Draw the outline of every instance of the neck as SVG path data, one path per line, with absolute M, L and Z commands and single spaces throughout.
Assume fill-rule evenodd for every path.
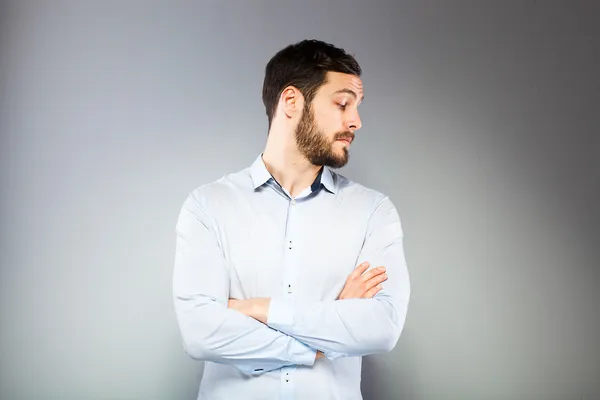
M 280 185 L 289 192 L 292 197 L 296 197 L 298 195 L 313 183 L 322 166 L 313 165 L 298 151 L 294 137 L 293 132 L 284 132 L 273 129 L 269 132 L 266 146 L 262 156 L 264 162 L 267 169 Z

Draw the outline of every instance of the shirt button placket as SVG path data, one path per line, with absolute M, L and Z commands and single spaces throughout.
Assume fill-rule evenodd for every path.
M 292 238 L 294 225 L 296 200 L 293 197 L 290 201 L 290 206 L 288 212 L 288 216 L 286 232 L 287 232 L 286 246 L 287 250 L 286 259 L 287 259 L 284 283 L 284 288 L 285 292 L 289 295 L 293 295 L 292 276 L 294 274 L 293 267 L 293 262 L 289 262 L 291 261 L 293 255 L 290 253 L 294 250 L 294 246 Z
M 286 231 L 284 260 L 283 289 L 289 298 L 293 298 L 294 294 L 294 281 L 296 264 L 295 257 L 297 241 L 295 239 L 297 211 L 297 201 L 292 197 L 289 202 L 287 219 L 286 224 Z M 281 398 L 287 400 L 293 400 L 295 391 L 294 386 L 293 374 L 296 370 L 296 366 L 288 366 L 281 369 Z
M 294 392 L 295 394 L 294 382 L 292 378 L 296 367 L 292 366 L 287 367 L 283 367 L 282 371 L 281 380 L 281 386 L 282 384 L 281 393 L 281 398 L 287 400 L 293 400 L 295 397 Z
M 292 288 L 290 276 L 292 272 L 293 271 L 289 271 L 289 263 L 288 265 L 288 269 L 286 272 L 286 286 L 287 286 L 286 290 L 288 294 L 292 294 Z M 288 242 L 288 251 L 291 251 L 293 248 L 292 242 L 290 239 Z

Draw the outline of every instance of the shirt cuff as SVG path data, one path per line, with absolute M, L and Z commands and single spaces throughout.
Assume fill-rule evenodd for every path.
M 302 365 L 311 366 L 315 363 L 317 351 L 297 340 L 293 340 L 289 350 L 289 358 L 291 363 L 295 365 Z
M 293 326 L 295 317 L 294 312 L 294 300 L 278 297 L 271 298 L 268 311 L 267 321 L 267 325 L 284 333 L 289 333 L 289 329 Z
M 326 351 L 322 350 L 322 351 L 326 358 L 327 358 L 332 361 L 339 358 L 347 356 L 346 354 L 337 352 L 330 351 Z

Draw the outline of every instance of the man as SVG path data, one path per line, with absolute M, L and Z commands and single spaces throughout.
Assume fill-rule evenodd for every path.
M 282 49 L 267 63 L 263 91 L 269 129 L 266 147 L 251 166 L 194 190 L 185 201 L 177 222 L 177 237 L 173 284 L 175 308 L 185 350 L 194 359 L 206 361 L 198 399 L 360 399 L 361 357 L 368 354 L 389 352 L 395 346 L 403 328 L 409 300 L 410 286 L 403 248 L 403 233 L 398 213 L 387 196 L 353 182 L 332 170 L 346 165 L 351 144 L 361 126 L 358 107 L 363 98 L 361 69 L 355 59 L 343 50 L 321 41 L 306 40 Z

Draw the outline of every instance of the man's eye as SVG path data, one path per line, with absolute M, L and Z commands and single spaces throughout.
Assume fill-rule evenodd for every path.
M 347 105 L 343 104 L 339 104 L 338 102 L 338 108 L 343 109 L 341 110 L 345 110 Z

